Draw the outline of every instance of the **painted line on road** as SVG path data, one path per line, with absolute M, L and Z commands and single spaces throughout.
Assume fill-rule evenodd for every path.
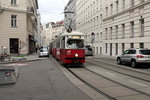
M 129 82 L 136 84 L 141 86 L 148 87 L 148 86 L 141 83 L 135 81 L 129 80 Z
M 110 76 L 115 76 L 115 75 L 109 72 L 104 72 L 107 74 L 112 75 Z
M 25 66 L 29 64 L 21 63 L 14 63 L 12 64 L 7 64 L 4 66 Z

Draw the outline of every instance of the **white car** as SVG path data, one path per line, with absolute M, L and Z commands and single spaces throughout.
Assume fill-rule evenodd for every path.
M 39 57 L 49 57 L 49 52 L 48 48 L 41 48 L 39 51 Z

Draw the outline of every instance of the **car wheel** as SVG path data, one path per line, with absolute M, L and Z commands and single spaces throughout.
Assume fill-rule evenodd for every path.
M 135 68 L 137 64 L 135 60 L 132 60 L 131 63 L 131 67 L 134 68 Z
M 118 57 L 117 62 L 118 64 L 122 64 L 120 57 L 119 59 Z

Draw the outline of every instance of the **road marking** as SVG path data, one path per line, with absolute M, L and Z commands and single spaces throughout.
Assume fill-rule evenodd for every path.
M 115 76 L 115 75 L 109 72 L 104 72 L 107 74 L 112 75 L 110 76 Z
M 12 64 L 7 64 L 4 66 L 25 66 L 29 64 L 21 63 L 14 63 Z
M 146 87 L 148 87 L 148 86 L 141 83 L 135 81 L 129 80 L 129 82 L 139 85 Z

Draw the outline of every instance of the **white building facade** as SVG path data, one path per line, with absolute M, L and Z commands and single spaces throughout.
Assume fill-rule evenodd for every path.
M 76 29 L 86 34 L 86 44 L 89 44 L 93 46 L 96 55 L 97 54 L 101 54 L 105 55 L 114 56 L 120 55 L 123 51 L 129 48 L 150 48 L 150 0 L 76 0 Z
M 103 3 L 104 4 L 103 7 L 103 54 L 112 56 L 116 56 L 119 55 L 127 49 L 130 48 L 150 48 L 150 0 L 104 0 Z
M 64 26 L 66 30 L 70 27 L 74 30 L 76 30 L 76 0 L 69 0 L 69 1 L 64 10 L 64 15 L 65 15 L 64 20 L 65 24 L 64 22 Z
M 102 47 L 103 49 L 102 40 L 102 34 L 103 36 L 102 31 L 103 33 L 102 24 L 103 23 L 102 16 L 102 0 L 77 0 L 76 5 L 76 29 L 86 34 L 86 45 L 91 45 L 93 48 L 95 52 L 95 54 L 102 54 Z
M 8 54 L 12 53 L 28 54 L 34 52 L 36 42 L 34 37 L 37 33 L 37 17 L 38 1 L 36 0 L 1 0 L 0 5 L 0 42 L 0 52 L 1 54 L 3 50 L 3 47 L 7 48 L 7 52 Z

